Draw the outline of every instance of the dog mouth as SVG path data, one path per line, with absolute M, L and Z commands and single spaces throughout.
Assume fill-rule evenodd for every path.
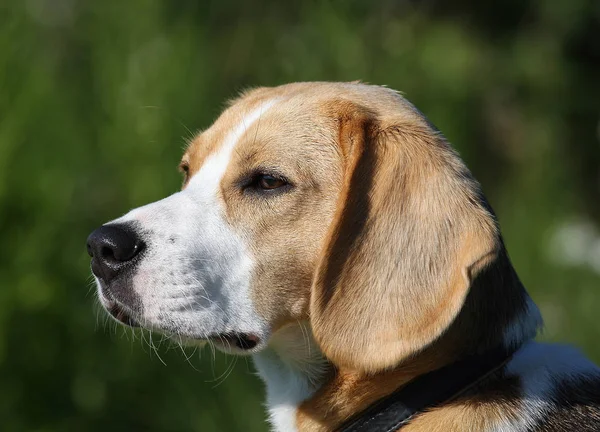
M 255 335 L 248 333 L 227 333 L 208 337 L 210 340 L 227 348 L 235 347 L 241 350 L 246 351 L 251 350 L 257 346 L 260 342 L 259 338 Z
M 212 342 L 228 351 L 234 348 L 244 351 L 249 351 L 258 346 L 260 342 L 260 338 L 253 333 L 238 332 L 216 333 L 201 337 L 192 336 L 187 338 L 178 331 L 173 331 L 173 329 L 162 329 L 168 334 L 174 333 L 180 338 L 188 339 L 188 342 L 197 341 L 195 342 L 208 341 Z M 136 317 L 134 318 L 132 311 L 126 306 L 117 301 L 112 298 L 102 296 L 102 304 L 109 315 L 118 322 L 126 326 L 134 328 L 141 328 L 142 326 Z
M 108 313 L 116 320 L 122 324 L 131 327 L 140 327 L 140 324 L 134 319 L 129 311 L 124 307 L 114 300 L 109 302 L 105 307 Z
M 203 340 L 209 340 L 225 348 L 229 349 L 234 347 L 243 351 L 249 351 L 256 347 L 260 341 L 256 335 L 248 333 L 226 333 L 222 334 L 212 335 Z M 126 308 L 115 301 L 111 301 L 105 307 L 107 311 L 115 320 L 124 325 L 135 328 L 143 327 L 139 323 Z

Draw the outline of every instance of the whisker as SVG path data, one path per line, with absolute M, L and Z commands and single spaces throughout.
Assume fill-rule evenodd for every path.
M 168 366 L 167 365 L 163 360 L 159 354 L 157 349 L 155 345 L 154 344 L 152 336 L 152 330 L 149 330 L 150 333 L 149 338 L 149 343 L 151 348 L 154 352 L 158 358 L 164 366 Z

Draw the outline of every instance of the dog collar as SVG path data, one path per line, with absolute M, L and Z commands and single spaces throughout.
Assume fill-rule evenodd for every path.
M 417 414 L 451 400 L 457 397 L 470 388 L 495 372 L 506 364 L 514 352 L 503 349 L 495 349 L 480 355 L 474 355 L 434 371 L 427 373 L 416 378 L 390 395 L 376 402 L 362 412 L 351 418 L 338 429 L 339 432 L 394 432 L 400 429 L 405 425 Z

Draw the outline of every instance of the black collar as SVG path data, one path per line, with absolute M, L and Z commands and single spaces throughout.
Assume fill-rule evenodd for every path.
M 480 355 L 474 355 L 418 377 L 390 395 L 376 402 L 364 411 L 353 417 L 339 428 L 339 432 L 389 432 L 396 431 L 409 422 L 414 415 L 427 409 L 441 404 L 455 398 L 465 391 L 505 365 L 514 352 L 503 349 L 495 349 Z

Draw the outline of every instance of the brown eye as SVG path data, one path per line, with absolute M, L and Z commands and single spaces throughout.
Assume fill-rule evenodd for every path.
M 288 184 L 284 180 L 268 175 L 260 175 L 257 180 L 257 185 L 262 189 L 267 190 L 271 190 L 279 188 Z

